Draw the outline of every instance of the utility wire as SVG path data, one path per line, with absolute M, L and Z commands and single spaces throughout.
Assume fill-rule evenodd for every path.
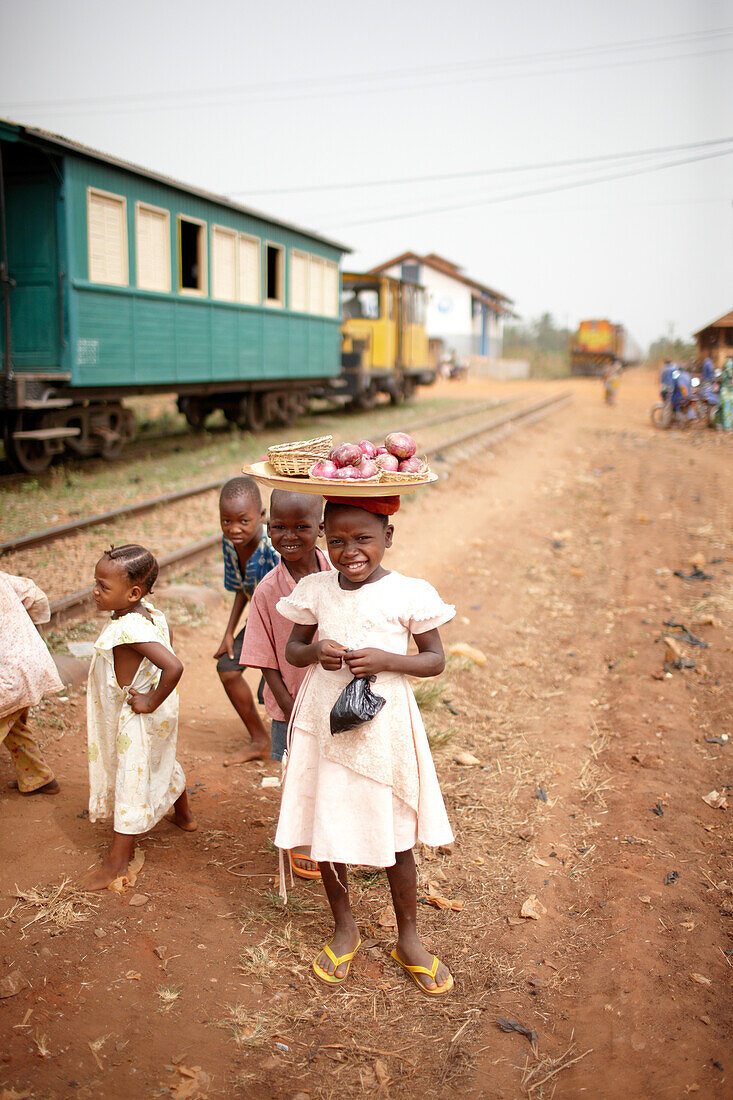
M 256 190 L 230 191 L 226 193 L 234 196 L 249 195 L 254 196 L 353 190 L 371 187 L 392 186 L 457 179 L 462 179 L 565 167 L 675 152 L 733 142 L 733 136 L 705 141 L 605 154 L 596 156 L 534 163 L 497 168 L 497 167 L 409 177 L 375 179 L 360 182 L 332 183 L 292 187 Z
M 731 155 L 733 148 L 688 158 L 684 158 L 662 164 L 647 166 L 580 181 L 575 181 L 503 195 L 482 198 L 453 205 L 442 206 L 345 222 L 334 223 L 331 228 L 349 228 L 362 225 L 370 225 L 382 222 L 432 215 L 475 207 L 513 201 L 520 199 L 565 191 L 600 183 L 624 179 L 665 169 Z
M 62 110 L 69 107 L 91 108 L 95 110 L 109 110 L 120 104 L 119 110 L 159 110 L 188 105 L 197 97 L 244 96 L 262 94 L 274 100 L 280 90 L 300 98 L 303 89 L 319 89 L 318 95 L 328 94 L 334 85 L 341 95 L 355 92 L 361 94 L 368 89 L 356 88 L 358 84 L 418 77 L 432 77 L 457 73 L 465 74 L 467 69 L 502 68 L 525 64 L 580 60 L 595 54 L 605 54 L 696 43 L 728 37 L 733 33 L 733 27 L 719 27 L 704 31 L 580 47 L 573 49 L 496 57 L 474 61 L 456 62 L 440 66 L 424 66 L 409 70 L 399 69 L 282 81 L 268 81 L 210 89 L 183 89 L 176 91 L 163 90 L 119 95 L 94 96 L 91 102 L 89 96 L 62 99 L 9 102 L 4 109 L 9 111 L 36 109 Z M 643 61 L 675 60 L 700 54 L 679 54 L 667 57 L 634 59 L 630 62 L 615 62 L 597 67 L 613 67 L 618 64 L 637 64 Z M 492 78 L 477 76 L 460 80 L 443 82 L 436 86 L 443 86 L 447 83 L 469 83 Z M 408 90 L 415 85 L 398 85 L 383 90 Z M 212 106 L 230 100 L 214 99 L 200 106 Z M 704 51 L 704 55 L 729 51 Z

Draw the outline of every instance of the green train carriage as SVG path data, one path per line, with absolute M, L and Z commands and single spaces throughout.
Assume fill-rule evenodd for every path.
M 257 431 L 268 422 L 289 423 L 314 388 L 333 386 L 341 370 L 340 307 L 340 262 L 346 246 L 42 131 L 0 121 L 0 291 L 0 418 L 7 457 L 18 469 L 40 472 L 63 448 L 80 455 L 118 455 L 133 432 L 132 415 L 121 403 L 126 395 L 175 392 L 188 421 L 196 427 L 217 407 L 241 426 Z

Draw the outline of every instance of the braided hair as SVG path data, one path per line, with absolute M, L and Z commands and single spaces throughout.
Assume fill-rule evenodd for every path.
M 157 560 L 150 551 L 138 544 L 126 544 L 118 547 L 112 546 L 103 553 L 103 557 L 120 564 L 131 582 L 140 585 L 145 594 L 150 593 L 158 577 L 159 568 Z

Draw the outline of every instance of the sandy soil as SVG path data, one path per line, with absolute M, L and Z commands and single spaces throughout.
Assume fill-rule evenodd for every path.
M 38 919 L 48 912 L 14 896 L 78 876 L 101 852 L 108 831 L 87 822 L 83 691 L 37 709 L 36 722 L 63 789 L 58 797 L 27 799 L 6 790 L 11 773 L 7 754 L 1 755 L 3 857 L 0 877 L 0 980 L 19 970 L 26 987 L 0 1001 L 0 1097 L 20 1097 L 338 1098 L 359 1095 L 494 1098 L 731 1096 L 731 931 L 730 810 L 702 801 L 714 789 L 731 800 L 729 746 L 710 740 L 731 732 L 731 440 L 711 433 L 656 433 L 647 422 L 656 387 L 652 376 L 638 371 L 624 379 L 616 409 L 603 406 L 598 382 L 573 381 L 574 403 L 554 417 L 452 467 L 450 477 L 403 508 L 388 565 L 427 577 L 459 611 L 444 632 L 445 645 L 466 642 L 486 655 L 483 665 L 455 659 L 434 691 L 424 690 L 424 713 L 457 841 L 452 852 L 420 852 L 420 897 L 441 894 L 460 910 L 419 906 L 426 942 L 454 969 L 456 992 L 438 1003 L 423 998 L 388 957 L 394 941 L 384 875 L 355 873 L 352 894 L 364 941 L 346 986 L 329 992 L 314 979 L 309 964 L 329 932 L 320 888 L 297 882 L 284 910 L 276 896 L 276 859 L 271 845 L 279 793 L 260 784 L 276 765 L 224 770 L 220 761 L 238 743 L 238 727 L 215 678 L 212 656 L 225 622 L 225 608 L 176 629 L 177 648 L 187 667 L 182 689 L 181 757 L 201 831 L 186 836 L 163 822 L 143 843 L 147 861 L 133 889 L 74 904 L 83 921 Z M 708 647 L 681 645 L 696 668 L 664 670 L 666 622 L 682 623 Z M 497 1027 L 498 1018 L 516 1020 L 537 1040 Z M 538 898 L 537 921 L 519 915 L 530 896 Z M 709 579 L 685 580 L 695 557 Z M 481 763 L 461 766 L 454 757 L 467 751 Z

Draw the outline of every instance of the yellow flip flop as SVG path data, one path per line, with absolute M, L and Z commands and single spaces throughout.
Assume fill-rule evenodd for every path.
M 322 950 L 312 963 L 312 968 L 317 977 L 325 984 L 339 984 L 345 980 L 348 975 L 350 968 L 350 964 L 362 942 L 360 938 L 354 950 L 337 957 L 332 951 L 329 944 L 326 944 Z M 321 953 L 325 953 L 334 965 L 334 971 L 344 962 L 349 963 L 343 976 L 336 976 L 335 973 L 329 974 L 318 965 L 318 958 Z
M 450 974 L 443 984 L 432 989 L 426 987 L 418 978 L 417 974 L 423 974 L 429 977 L 434 981 L 437 970 L 440 964 L 437 956 L 433 956 L 431 969 L 418 965 L 408 965 L 399 956 L 394 949 L 390 955 L 410 976 L 423 994 L 430 996 L 441 996 L 446 994 L 453 988 L 454 980 Z

